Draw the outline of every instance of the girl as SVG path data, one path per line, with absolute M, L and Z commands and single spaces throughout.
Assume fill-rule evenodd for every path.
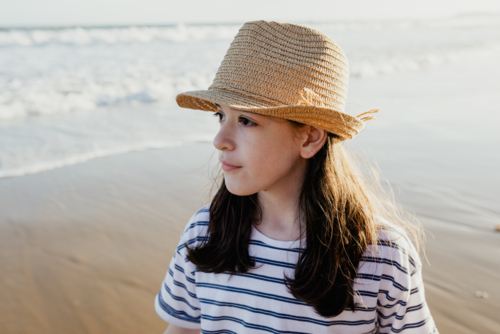
M 355 118 L 344 112 L 347 90 L 348 72 L 347 59 L 338 45 L 322 33 L 303 26 L 275 22 L 258 21 L 246 23 L 235 37 L 209 89 L 178 94 L 177 103 L 182 107 L 215 112 L 221 127 L 214 140 L 223 170 L 223 179 L 210 205 L 197 212 L 187 224 L 155 302 L 156 312 L 170 324 L 166 333 L 336 333 L 438 333 L 426 303 L 418 254 L 403 229 L 394 224 L 400 221 L 396 209 L 373 185 L 369 186 L 343 146 L 343 141 L 351 139 L 361 131 L 374 109 Z

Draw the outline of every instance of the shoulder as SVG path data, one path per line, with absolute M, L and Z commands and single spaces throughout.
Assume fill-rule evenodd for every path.
M 199 242 L 204 240 L 207 233 L 209 221 L 209 215 L 210 205 L 207 205 L 198 210 L 196 213 L 194 213 L 188 221 L 184 229 L 180 239 L 179 246 L 182 248 L 186 243 L 190 246 L 193 246 Z
M 206 205 L 200 209 L 194 214 L 192 215 L 184 229 L 183 234 L 192 234 L 194 230 L 195 231 L 199 231 L 208 226 L 209 218 L 210 205 Z
M 379 225 L 377 236 L 377 241 L 375 245 L 370 245 L 364 255 L 366 257 L 371 258 L 378 263 L 384 265 L 384 271 L 390 270 L 392 271 L 396 270 L 400 274 L 412 276 L 421 269 L 422 264 L 418 253 L 412 241 L 404 229 L 396 225 L 381 217 L 378 217 Z
M 377 311 L 380 330 L 384 329 L 393 332 L 437 333 L 433 320 L 425 300 L 424 285 L 422 274 L 422 267 L 418 253 L 407 233 L 404 229 L 384 219 L 379 218 L 378 241 L 374 253 L 378 256 L 374 271 L 371 277 L 376 277 L 377 282 L 372 286 L 377 295 Z

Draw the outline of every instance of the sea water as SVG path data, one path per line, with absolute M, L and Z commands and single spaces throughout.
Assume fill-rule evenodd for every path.
M 241 24 L 180 24 L 157 26 L 27 28 L 5 28 L 0 31 L 0 177 L 15 177 L 82 162 L 90 159 L 140 150 L 176 146 L 213 140 L 219 124 L 211 113 L 182 109 L 175 104 L 175 95 L 181 92 L 208 88 L 224 55 Z M 428 212 L 433 203 L 441 203 L 432 211 L 442 219 L 465 222 L 488 229 L 499 220 L 500 150 L 500 114 L 498 108 L 500 100 L 500 15 L 465 15 L 439 20 L 365 21 L 302 23 L 325 33 L 340 45 L 348 57 L 350 66 L 350 84 L 346 111 L 354 115 L 373 108 L 381 108 L 378 119 L 369 123 L 363 134 L 349 145 L 356 151 L 371 150 L 383 172 L 394 186 L 412 197 L 411 206 L 415 211 Z

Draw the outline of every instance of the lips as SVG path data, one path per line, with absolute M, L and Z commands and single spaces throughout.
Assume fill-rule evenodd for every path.
M 220 159 L 219 160 L 222 165 L 222 169 L 227 172 L 230 171 L 236 170 L 241 168 L 241 166 L 234 165 L 224 160 Z

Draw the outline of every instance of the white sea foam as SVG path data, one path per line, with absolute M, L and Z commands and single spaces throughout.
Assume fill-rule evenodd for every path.
M 89 28 L 77 27 L 53 29 L 8 29 L 0 32 L 0 46 L 40 46 L 57 44 L 66 45 L 75 45 L 80 46 L 98 44 L 140 43 L 142 44 L 158 42 L 178 42 L 221 39 L 232 39 L 236 34 L 240 26 L 238 25 L 202 25 L 204 26 L 178 24 L 174 26 L 137 26 L 102 28 Z
M 77 45 L 132 43 L 177 42 L 209 40 L 219 39 L 224 40 L 231 40 L 236 34 L 242 24 L 226 24 L 194 25 L 178 24 L 167 26 L 139 26 L 117 27 L 84 27 L 27 29 L 14 28 L 10 29 L 6 28 L 0 32 L 0 46 L 40 46 L 52 44 Z M 500 28 L 500 14 L 494 13 L 492 14 L 468 14 L 456 16 L 448 19 L 407 20 L 367 21 L 344 21 L 324 23 L 302 23 L 322 31 L 363 31 L 386 30 L 404 30 L 418 28 L 462 29 L 467 28 Z
M 218 125 L 213 119 L 173 107 L 175 95 L 184 91 L 203 89 L 209 87 L 232 38 L 238 31 L 240 24 L 198 25 L 181 25 L 172 26 L 89 28 L 78 27 L 53 29 L 0 29 L 0 177 L 18 176 L 76 163 L 99 157 L 156 147 L 167 147 L 211 138 Z M 478 61 L 500 55 L 500 15 L 467 15 L 446 20 L 318 23 L 305 24 L 323 32 L 339 43 L 349 58 L 351 77 L 361 80 L 366 77 L 432 69 L 444 64 L 469 60 Z
M 8 79 L 0 77 L 0 119 L 6 119 L 23 118 L 32 116 L 49 115 L 93 110 L 97 107 L 102 106 L 147 104 L 172 100 L 177 92 L 188 90 L 204 89 L 210 85 L 211 76 L 204 73 L 188 74 L 178 77 L 171 77 L 167 74 L 163 75 L 159 74 L 148 77 L 135 77 L 129 76 L 124 73 L 104 78 L 88 72 L 87 80 L 80 80 L 71 77 L 71 73 L 65 73 L 56 78 L 30 78 L 26 79 L 12 78 Z
M 211 83 L 224 52 L 224 47 L 212 53 L 197 53 L 186 50 L 180 52 L 185 57 L 163 59 L 161 46 L 147 49 L 148 54 L 144 55 L 136 51 L 136 59 L 129 55 L 120 55 L 118 49 L 111 59 L 108 54 L 114 50 L 90 48 L 83 57 L 76 49 L 64 50 L 41 49 L 35 50 L 16 50 L 12 57 L 0 54 L 0 61 L 16 63 L 19 68 L 5 68 L 0 75 L 0 120 L 26 118 L 26 117 L 86 111 L 90 111 L 100 106 L 129 105 L 160 103 L 173 100 L 176 94 L 184 91 L 206 89 Z M 490 41 L 464 45 L 430 46 L 414 52 L 381 52 L 385 50 L 357 50 L 347 43 L 346 48 L 350 60 L 350 73 L 352 77 L 369 77 L 400 72 L 424 70 L 447 63 L 500 55 L 500 42 Z M 32 54 L 41 55 L 35 62 Z
M 0 170 L 0 178 L 21 176 L 29 174 L 34 174 L 39 172 L 58 168 L 88 161 L 94 159 L 108 156 L 112 156 L 135 151 L 141 151 L 149 149 L 156 149 L 180 146 L 184 144 L 189 144 L 189 142 L 184 143 L 180 142 L 174 142 L 167 142 L 169 143 L 154 142 L 128 146 L 124 146 L 106 150 L 99 149 L 92 151 L 82 153 L 74 152 L 68 156 L 62 157 L 58 160 L 50 161 L 39 161 L 35 162 L 31 165 L 25 165 L 17 168 Z
M 162 148 L 185 145 L 191 143 L 211 141 L 218 126 L 217 122 L 209 113 L 180 112 L 173 108 L 149 105 L 141 107 L 99 108 L 92 112 L 63 114 L 32 120 L 19 120 L 11 121 L 0 127 L 0 178 L 25 175 L 74 164 L 101 157 L 154 148 Z
M 439 48 L 414 54 L 398 55 L 386 55 L 363 59 L 356 59 L 351 62 L 350 75 L 356 77 L 371 77 L 384 74 L 388 74 L 400 72 L 417 71 L 424 70 L 447 63 L 453 63 L 471 59 L 480 59 L 485 57 L 500 56 L 500 42 L 486 42 L 464 47 L 458 46 L 443 48 Z

